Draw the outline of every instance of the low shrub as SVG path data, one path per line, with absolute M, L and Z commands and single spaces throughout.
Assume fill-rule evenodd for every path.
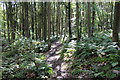
M 71 71 L 72 69 L 71 73 L 76 76 L 78 76 L 83 73 L 84 74 L 85 74 L 92 78 L 114 78 L 120 76 L 113 70 L 118 70 L 116 71 L 120 72 L 120 54 L 117 49 L 119 47 L 115 44 L 117 43 L 112 42 L 112 39 L 110 37 L 111 33 L 109 32 L 98 32 L 93 34 L 95 35 L 91 38 L 83 37 L 79 42 L 75 42 L 77 43 L 73 45 L 75 46 L 69 47 L 70 45 L 67 46 L 67 51 L 72 48 L 76 49 L 74 50 L 76 51 L 72 54 L 73 60 L 72 59 L 73 63 L 72 65 L 71 63 Z M 67 53 L 66 51 L 65 53 Z
M 46 50 L 47 46 L 44 42 L 35 41 L 25 38 L 21 38 L 23 39 L 19 39 L 4 48 L 5 49 L 3 53 L 2 51 L 3 57 L 2 69 L 3 73 L 3 80 L 10 79 L 10 80 L 17 79 L 40 79 L 42 80 L 46 78 L 49 78 L 52 73 L 53 75 L 53 71 L 51 67 L 49 67 L 49 65 L 44 61 L 46 60 L 44 55 L 43 53 L 39 53 L 39 51 L 41 52 Z M 43 49 L 40 49 L 41 48 Z

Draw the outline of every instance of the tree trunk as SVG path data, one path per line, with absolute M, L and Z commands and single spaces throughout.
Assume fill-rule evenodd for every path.
M 92 5 L 93 5 L 92 12 L 92 33 L 93 35 L 95 24 L 95 6 L 94 8 L 95 2 L 93 2 Z
M 59 16 L 60 12 L 60 5 L 58 1 L 57 5 L 57 9 L 56 20 L 56 28 L 57 38 L 58 38 L 60 31 L 59 33 L 60 29 L 59 31 L 60 25 L 60 17 L 59 19 L 60 15 Z
M 4 21 L 2 26 L 4 27 L 4 31 L 3 29 L 4 35 L 5 40 L 6 38 L 6 26 L 5 22 L 6 20 L 5 15 L 6 17 L 5 10 L 5 4 L 3 2 L 3 16 L 2 17 L 3 21 Z
M 46 42 L 47 32 L 47 26 L 46 13 L 46 1 L 44 4 L 44 9 L 43 13 L 44 17 L 43 15 L 44 23 L 43 35 L 44 39 Z
M 80 37 L 79 30 L 79 6 L 77 1 L 76 4 L 76 27 L 77 35 L 77 39 L 78 41 Z
M 118 36 L 120 24 L 119 26 L 120 21 L 119 23 L 120 19 L 120 15 L 119 17 L 120 13 L 120 9 L 119 11 L 120 7 L 120 2 L 115 2 L 115 7 L 114 14 L 114 18 L 113 31 L 112 38 L 113 36 L 112 40 L 113 38 L 113 42 L 118 42 L 119 40 L 119 36 Z
M 37 11 L 36 6 L 36 2 L 34 2 L 34 11 L 35 9 L 34 15 L 35 27 L 35 37 L 37 41 L 38 38 L 38 31 L 37 18 Z
M 72 37 L 71 24 L 71 13 L 70 15 L 71 11 L 71 5 L 69 1 L 68 3 L 68 22 L 69 32 L 69 36 L 70 40 Z
M 47 7 L 49 8 L 48 13 L 48 47 L 50 50 L 51 46 L 50 36 L 51 32 L 51 3 L 49 1 L 47 4 L 48 6 Z
M 9 16 L 10 20 L 11 33 L 11 39 L 14 40 L 15 38 L 15 26 L 14 21 L 13 17 L 14 19 L 13 12 L 14 11 L 12 7 L 12 2 L 9 2 L 9 7 L 10 11 L 9 9 L 10 17 Z
M 32 2 L 31 5 L 31 25 L 32 35 L 32 39 L 34 39 L 34 10 Z
M 89 1 L 88 4 L 88 9 L 87 13 L 88 13 L 87 17 L 87 21 L 88 33 L 88 37 L 91 37 L 92 36 L 91 23 L 91 5 Z

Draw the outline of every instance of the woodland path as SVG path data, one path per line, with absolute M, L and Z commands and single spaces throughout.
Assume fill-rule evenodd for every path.
M 60 53 L 63 47 L 62 43 L 60 41 L 56 41 L 52 43 L 51 49 L 47 52 L 45 53 L 47 54 L 46 57 L 47 59 L 46 60 L 48 64 L 51 64 L 51 66 L 55 74 L 51 77 L 51 80 L 56 80 L 54 79 L 60 80 L 64 78 L 70 78 L 71 76 L 68 69 L 68 65 L 61 56 L 61 54 Z

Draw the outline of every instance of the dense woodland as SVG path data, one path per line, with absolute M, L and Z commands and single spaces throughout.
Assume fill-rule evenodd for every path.
M 101 79 L 120 79 L 120 2 L 73 2 L 75 3 L 69 2 L 0 2 L 0 33 L 1 37 L 0 41 L 3 42 L 0 44 L 2 48 L 2 66 L 0 69 L 2 72 L 2 80 L 20 80 L 24 79 L 31 80 L 56 80 L 57 78 L 64 79 L 68 78 L 77 80 L 86 78 L 91 80 L 96 79 L 94 80 Z

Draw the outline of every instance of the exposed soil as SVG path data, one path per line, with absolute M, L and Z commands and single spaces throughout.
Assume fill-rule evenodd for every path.
M 59 80 L 66 78 L 71 78 L 72 77 L 70 73 L 69 72 L 68 67 L 68 63 L 66 63 L 59 53 L 60 53 L 63 47 L 61 42 L 60 41 L 56 41 L 52 43 L 51 49 L 47 52 L 46 51 L 47 57 L 46 55 L 47 59 L 46 60 L 48 64 L 51 64 L 51 66 L 55 74 L 51 77 L 51 80 L 57 79 L 61 79 Z

